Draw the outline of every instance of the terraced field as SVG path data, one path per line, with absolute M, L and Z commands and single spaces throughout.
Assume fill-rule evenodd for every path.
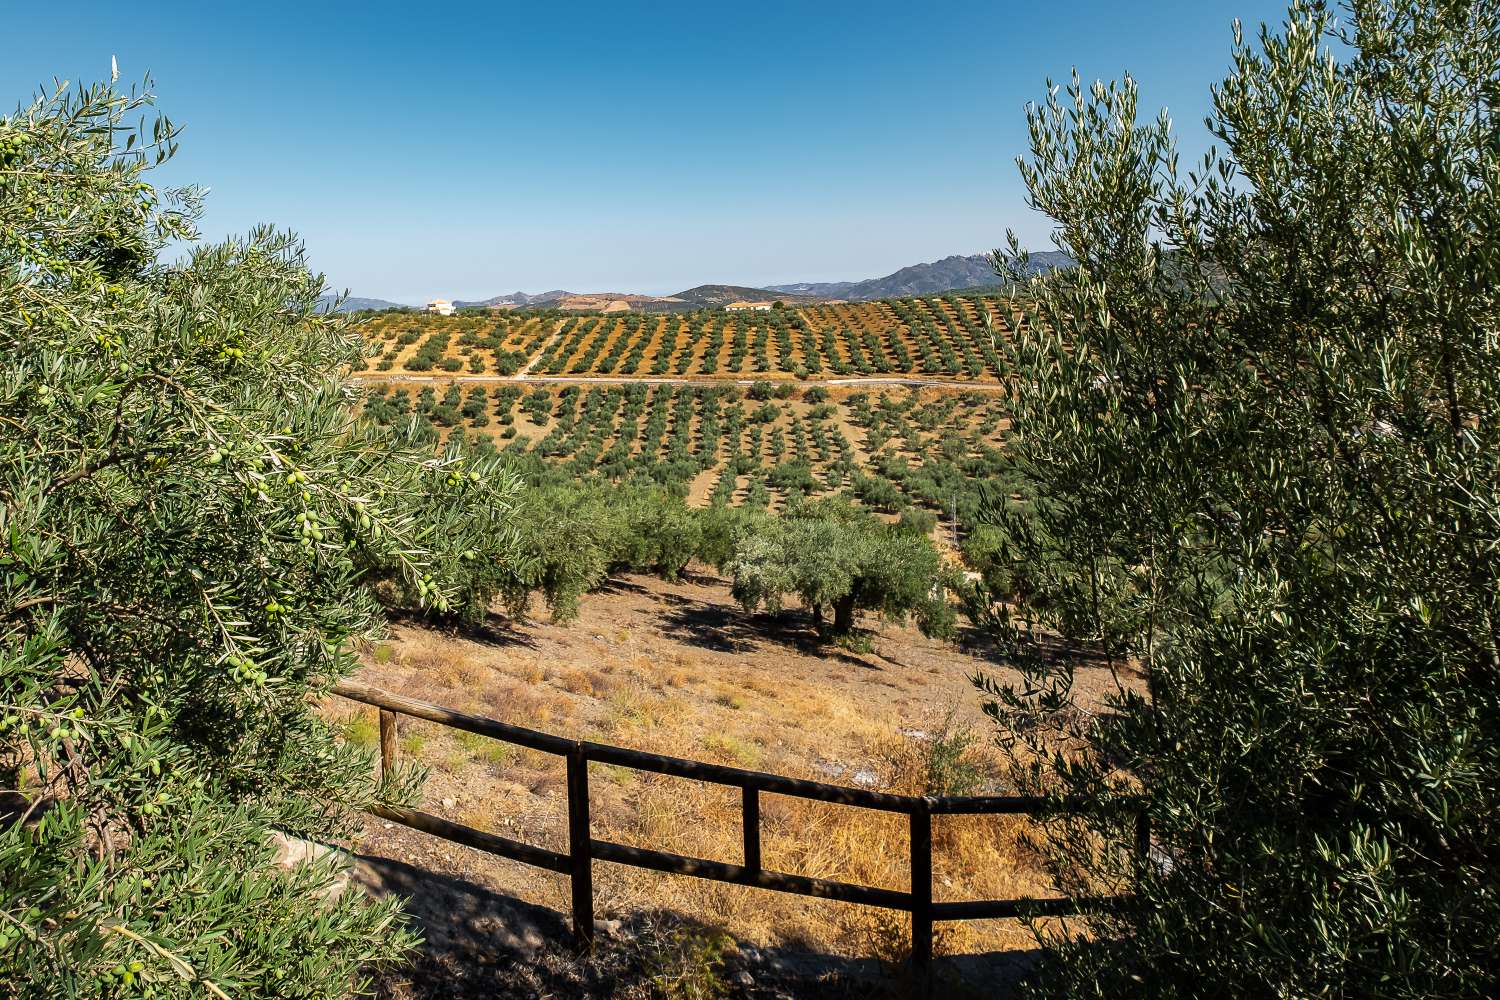
M 684 314 L 567 315 L 555 312 L 473 314 L 445 317 L 403 313 L 379 314 L 366 322 L 374 352 L 367 365 L 370 372 L 444 373 L 478 375 L 601 376 L 712 379 L 729 377 L 820 380 L 835 377 L 922 376 L 970 382 L 997 382 L 1004 371 L 997 338 L 1009 337 L 1028 320 L 1015 303 L 991 296 L 970 295 L 917 298 L 865 303 L 835 303 L 759 312 L 698 311 Z

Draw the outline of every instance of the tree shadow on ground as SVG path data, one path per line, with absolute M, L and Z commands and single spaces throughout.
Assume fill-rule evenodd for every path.
M 1033 636 L 1035 653 L 1050 664 L 1070 660 L 1079 671 L 1101 671 L 1107 673 L 1109 669 L 1108 661 L 1097 648 L 1069 642 L 1057 635 L 1039 631 Z M 1018 658 L 1006 646 L 999 642 L 986 630 L 969 625 L 960 626 L 957 644 L 960 649 L 998 667 L 1016 667 Z M 1114 667 L 1122 679 L 1143 677 L 1137 664 L 1117 662 Z
M 670 594 L 660 596 L 661 602 L 672 606 L 660 619 L 660 628 L 664 635 L 686 644 L 719 652 L 748 652 L 761 643 L 770 643 L 793 649 L 801 654 L 828 659 L 869 670 L 883 670 L 880 665 L 844 652 L 820 640 L 812 616 L 803 611 L 785 610 L 777 614 L 747 614 L 738 609 Z
M 488 612 L 482 622 L 473 624 L 436 622 L 415 612 L 397 608 L 387 608 L 386 618 L 393 624 L 435 629 L 459 636 L 477 644 L 495 648 L 518 647 L 533 649 L 539 648 L 533 638 L 517 630 L 515 621 L 494 611 Z
M 644 998 L 663 995 L 657 977 L 672 978 L 702 966 L 702 952 L 687 942 L 713 940 L 723 930 L 673 911 L 634 912 L 618 920 L 596 921 L 596 945 L 586 953 L 573 946 L 570 921 L 565 914 L 494 892 L 473 882 L 375 855 L 355 855 L 354 881 L 375 897 L 396 894 L 406 899 L 406 910 L 424 939 L 407 966 L 376 971 L 376 996 L 382 1000 L 418 1000 L 498 998 Z M 736 1000 L 894 998 L 914 995 L 908 972 L 884 969 L 877 961 L 821 953 L 801 941 L 764 949 L 728 947 L 715 977 L 723 989 L 717 995 Z M 932 997 L 1005 997 L 1036 960 L 1032 950 L 939 958 L 934 964 Z
M 594 593 L 617 594 L 631 594 L 648 597 L 653 596 L 653 591 L 645 586 L 628 579 L 617 576 L 612 576 L 605 579 L 589 592 Z

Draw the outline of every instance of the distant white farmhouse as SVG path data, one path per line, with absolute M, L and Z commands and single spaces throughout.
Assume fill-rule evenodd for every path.
M 768 301 L 736 301 L 728 304 L 724 307 L 726 311 L 732 312 L 747 311 L 770 311 L 773 307 L 773 303 Z
M 454 312 L 454 305 L 448 300 L 438 299 L 427 302 L 425 309 L 426 312 L 445 316 L 451 316 Z

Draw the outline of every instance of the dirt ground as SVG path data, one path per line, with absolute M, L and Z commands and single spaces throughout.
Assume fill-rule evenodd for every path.
M 1007 672 L 977 639 L 958 645 L 926 639 L 909 626 L 867 618 L 874 649 L 865 655 L 819 646 L 806 614 L 746 615 L 731 599 L 726 581 L 702 572 L 672 584 L 645 576 L 622 576 L 583 600 L 579 619 L 566 625 L 493 619 L 480 635 L 453 635 L 405 624 L 367 654 L 358 680 L 406 695 L 561 735 L 830 782 L 909 793 L 932 792 L 934 746 L 959 747 L 962 767 L 944 775 L 975 795 L 1008 790 L 972 676 Z M 878 910 L 596 863 L 596 912 L 634 942 L 633 928 L 684 923 L 725 933 L 763 964 L 772 956 L 801 956 L 799 969 L 825 985 L 900 965 L 908 953 L 905 918 Z M 566 850 L 566 797 L 561 759 L 403 718 L 400 753 L 430 768 L 422 809 L 456 821 L 556 850 Z M 368 880 L 398 892 L 415 871 L 446 881 L 440 898 L 457 891 L 462 900 L 425 905 L 419 915 L 437 941 L 467 942 L 472 962 L 425 953 L 428 970 L 505 966 L 504 934 L 475 935 L 469 913 L 490 897 L 562 919 L 569 902 L 567 879 L 371 818 L 356 849 Z M 591 776 L 593 834 L 603 839 L 736 863 L 741 859 L 738 790 L 595 764 Z M 766 794 L 761 803 L 767 868 L 905 890 L 909 877 L 904 817 Z M 934 895 L 939 901 L 1052 894 L 1022 840 L 1021 820 L 1002 817 L 937 817 L 934 827 Z M 1006 981 L 1034 946 L 1030 933 L 1012 920 L 940 925 L 937 948 L 952 970 L 968 969 L 984 983 Z M 327 707 L 353 740 L 374 744 L 374 711 L 334 698 Z M 1106 672 L 1084 670 L 1079 683 L 1096 696 L 1111 685 Z M 766 969 L 739 964 L 734 975 L 768 983 Z M 533 983 L 518 995 L 615 995 L 589 992 L 553 994 Z

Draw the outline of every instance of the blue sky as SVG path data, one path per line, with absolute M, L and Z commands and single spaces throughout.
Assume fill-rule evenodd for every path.
M 1076 65 L 1086 78 L 1137 77 L 1146 113 L 1169 106 L 1186 154 L 1202 152 L 1209 88 L 1229 67 L 1231 19 L 1280 21 L 1284 0 L 1079 0 L 1073 3 L 652 3 L 219 3 L 84 1 L 61 13 L 41 4 L 18 5 L 6 14 L 11 40 L 0 63 L 0 104 L 22 104 L 45 80 L 102 78 L 116 55 L 123 83 L 151 72 L 162 109 L 186 127 L 180 155 L 157 179 L 211 188 L 202 233 L 214 239 L 266 221 L 298 230 L 332 285 L 363 295 L 410 301 L 549 289 L 666 293 L 704 282 L 748 284 L 866 278 L 920 261 L 999 246 L 1009 226 L 1033 246 L 1046 247 L 1046 222 L 1026 210 L 1014 160 L 1026 147 L 1023 106 Z

